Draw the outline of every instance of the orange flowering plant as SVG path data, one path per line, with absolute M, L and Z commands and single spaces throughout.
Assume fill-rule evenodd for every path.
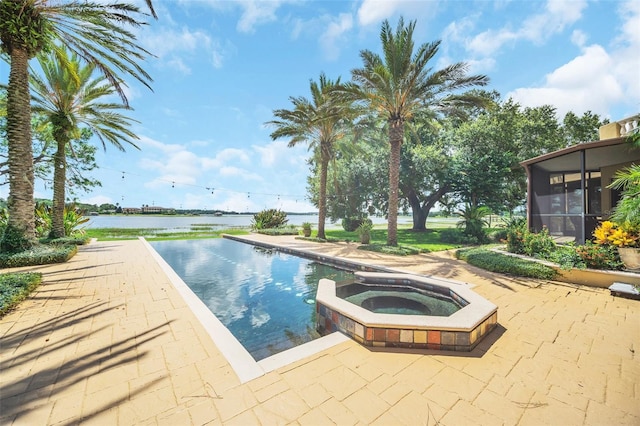
M 611 221 L 603 221 L 598 228 L 596 228 L 593 234 L 596 243 L 602 245 L 612 245 L 618 247 L 640 247 L 640 232 L 636 229 L 628 224 L 619 225 Z

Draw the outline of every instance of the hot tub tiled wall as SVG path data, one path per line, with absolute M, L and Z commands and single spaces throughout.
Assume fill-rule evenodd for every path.
M 433 329 L 422 330 L 416 329 L 405 329 L 378 327 L 368 327 L 348 317 L 317 302 L 317 329 L 322 335 L 337 331 L 344 333 L 363 345 L 377 347 L 396 347 L 456 351 L 471 351 L 497 324 L 497 311 L 477 326 L 471 331 L 456 331 Z
M 464 307 L 448 317 L 439 317 L 420 315 L 380 314 L 371 312 L 336 296 L 336 282 L 326 279 L 320 280 L 316 301 L 317 318 L 316 323 L 318 331 L 323 334 L 339 331 L 349 336 L 363 345 L 377 347 L 393 347 L 458 351 L 470 351 L 488 334 L 497 326 L 497 307 L 460 283 L 433 277 L 424 277 L 405 274 L 396 274 L 356 272 L 356 278 L 361 281 L 380 284 L 387 283 L 396 285 L 400 284 L 423 288 L 449 295 L 457 300 Z

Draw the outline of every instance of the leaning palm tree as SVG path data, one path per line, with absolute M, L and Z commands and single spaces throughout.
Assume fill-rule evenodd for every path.
M 455 94 L 461 89 L 476 86 L 485 86 L 488 82 L 488 77 L 481 75 L 467 75 L 467 64 L 456 63 L 434 72 L 428 63 L 438 52 L 440 41 L 422 44 L 414 53 L 413 34 L 416 22 L 412 20 L 406 28 L 401 17 L 394 35 L 387 20 L 382 23 L 381 38 L 384 57 L 367 50 L 360 51 L 363 67 L 352 70 L 352 83 L 346 85 L 344 93 L 347 98 L 362 103 L 376 116 L 387 123 L 390 148 L 389 170 L 388 234 L 387 244 L 393 246 L 397 245 L 397 226 L 400 155 L 406 125 L 414 120 L 434 120 L 443 116 L 464 114 L 464 107 L 486 103 L 486 99 L 470 94 Z
M 136 43 L 136 37 L 128 28 L 142 26 L 145 15 L 136 6 L 126 3 L 110 3 L 77 1 L 25 0 L 0 0 L 0 51 L 8 55 L 10 62 L 10 70 L 7 94 L 7 120 L 9 191 L 8 203 L 10 218 L 0 244 L 0 250 L 19 251 L 34 245 L 35 236 L 34 200 L 33 195 L 34 174 L 31 141 L 31 117 L 28 66 L 28 61 L 43 50 L 50 49 L 60 54 L 61 45 L 67 47 L 88 63 L 92 63 L 115 88 L 126 105 L 127 101 L 123 88 L 124 82 L 119 74 L 123 73 L 133 77 L 148 87 L 151 78 L 138 63 L 151 54 Z M 146 0 L 154 17 L 155 13 L 151 7 L 151 0 Z
M 52 223 L 50 237 L 57 238 L 66 236 L 64 222 L 67 148 L 71 146 L 71 141 L 80 137 L 81 126 L 90 129 L 94 135 L 98 137 L 105 150 L 107 142 L 124 152 L 123 142 L 138 148 L 131 140 L 139 138 L 128 128 L 134 120 L 121 114 L 118 110 L 129 109 L 126 105 L 105 101 L 113 96 L 116 89 L 102 75 L 95 77 L 96 66 L 92 63 L 83 66 L 75 53 L 70 56 L 64 49 L 59 53 L 46 55 L 42 54 L 37 57 L 43 75 L 32 73 L 30 81 L 34 96 L 33 111 L 43 114 L 52 125 L 52 133 L 57 146 L 54 156 Z
M 266 123 L 277 128 L 270 135 L 273 140 L 284 137 L 291 138 L 287 146 L 292 147 L 301 142 L 307 143 L 310 149 L 318 149 L 320 156 L 320 182 L 318 206 L 319 210 L 317 238 L 325 239 L 325 224 L 327 208 L 326 201 L 327 170 L 330 161 L 334 156 L 336 142 L 345 136 L 345 126 L 353 115 L 347 103 L 341 102 L 335 95 L 335 89 L 340 86 L 340 77 L 335 81 L 330 80 L 322 72 L 318 82 L 310 81 L 311 100 L 304 97 L 289 97 L 294 107 L 292 110 L 282 109 L 274 110 L 273 115 L 279 118 Z

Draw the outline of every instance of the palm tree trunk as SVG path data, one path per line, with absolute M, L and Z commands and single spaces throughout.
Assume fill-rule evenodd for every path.
M 28 52 L 24 49 L 14 47 L 10 54 L 10 71 L 7 95 L 7 126 L 8 148 L 9 193 L 8 202 L 9 218 L 6 232 L 1 244 L 3 250 L 14 251 L 24 250 L 35 244 L 34 177 L 31 130 L 31 113 L 28 74 Z
M 67 143 L 64 137 L 57 136 L 56 140 L 57 144 L 57 150 L 54 157 L 54 173 L 53 196 L 52 221 L 52 226 L 50 234 L 50 238 L 61 238 L 65 236 L 64 217 L 65 200 L 66 166 L 66 157 L 65 150 Z
M 390 123 L 389 136 L 390 147 L 389 168 L 389 191 L 388 214 L 388 226 L 387 245 L 392 246 L 397 246 L 397 228 L 399 179 L 400 157 L 401 148 L 404 131 L 403 122 L 398 120 Z
M 324 153 L 324 149 L 321 153 L 321 170 L 320 179 L 319 202 L 319 206 L 318 229 L 317 238 L 326 239 L 325 232 L 325 224 L 327 207 L 326 203 L 327 181 L 327 173 L 329 161 L 329 155 Z

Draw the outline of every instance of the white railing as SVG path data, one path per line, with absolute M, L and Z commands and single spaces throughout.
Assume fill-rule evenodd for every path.
M 637 115 L 618 121 L 618 123 L 620 126 L 620 135 L 625 136 L 630 134 L 638 130 L 638 126 L 640 119 L 640 115 Z

